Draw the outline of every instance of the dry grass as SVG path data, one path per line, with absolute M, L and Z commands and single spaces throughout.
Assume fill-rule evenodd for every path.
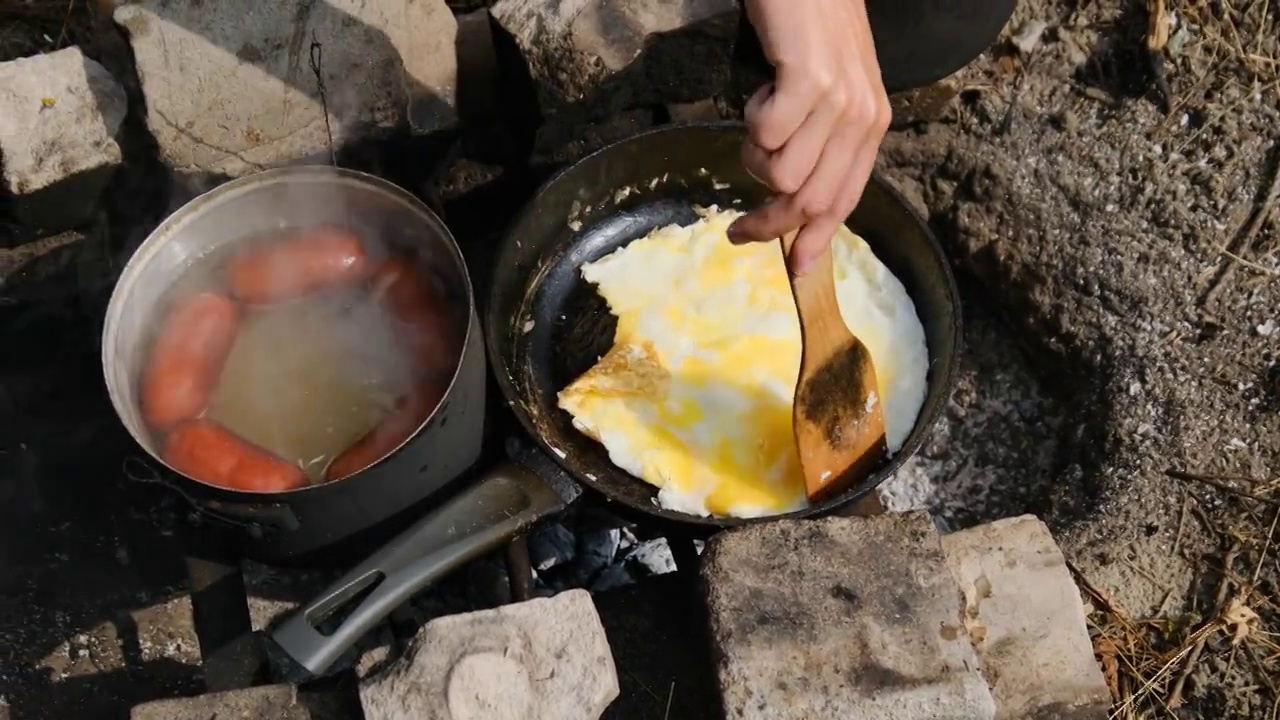
M 1212 72 L 1220 81 L 1241 83 L 1257 89 L 1280 87 L 1280 0 L 1169 0 L 1169 10 L 1178 17 L 1178 27 L 1169 37 L 1172 54 L 1197 59 L 1203 73 Z M 1148 0 L 1149 6 L 1159 1 Z M 1166 44 L 1162 43 L 1159 49 L 1166 49 Z
M 1225 550 L 1218 558 L 1205 558 L 1206 576 L 1216 579 L 1216 590 L 1205 607 L 1195 608 L 1178 617 L 1136 620 L 1072 568 L 1096 610 L 1089 616 L 1094 647 L 1114 700 L 1111 717 L 1117 720 L 1144 720 L 1185 717 L 1176 711 L 1187 704 L 1193 692 L 1201 703 L 1217 691 L 1222 703 L 1233 688 L 1237 698 L 1252 694 L 1266 705 L 1247 708 L 1213 707 L 1220 717 L 1246 717 L 1273 720 L 1280 718 L 1280 615 L 1280 600 L 1258 588 L 1266 582 L 1265 572 L 1273 583 L 1280 565 L 1279 537 L 1280 511 L 1275 493 L 1280 487 L 1280 478 L 1241 487 L 1243 478 L 1205 477 L 1183 472 L 1170 472 L 1170 477 L 1199 483 L 1192 489 L 1232 498 L 1228 503 L 1200 503 L 1193 492 L 1187 502 L 1197 520 L 1218 536 Z M 1211 520 L 1211 513 L 1230 520 Z

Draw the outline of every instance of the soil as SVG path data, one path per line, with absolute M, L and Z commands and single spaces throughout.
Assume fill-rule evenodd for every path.
M 968 70 L 968 88 L 947 120 L 891 135 L 882 153 L 882 168 L 919 202 L 970 287 L 985 287 L 986 303 L 1004 320 L 1005 336 L 970 327 L 967 343 L 1019 344 L 1051 399 L 1026 391 L 1026 417 L 1005 426 L 1023 437 L 1024 484 L 1035 492 L 996 499 L 995 515 L 1036 510 L 1048 520 L 1082 580 L 1100 593 L 1092 620 L 1104 637 L 1118 618 L 1162 617 L 1168 637 L 1142 641 L 1154 653 L 1181 650 L 1188 631 L 1207 621 L 1214 631 L 1184 689 L 1187 717 L 1266 717 L 1275 704 L 1275 651 L 1256 633 L 1234 650 L 1212 623 L 1224 606 L 1217 598 L 1225 550 L 1241 545 L 1226 595 L 1259 613 L 1262 627 L 1276 628 L 1277 561 L 1269 537 L 1277 505 L 1238 497 L 1194 477 L 1259 495 L 1280 466 L 1280 407 L 1276 395 L 1280 345 L 1280 212 L 1273 211 L 1280 150 L 1280 65 L 1276 65 L 1280 20 L 1277 8 L 1196 5 L 1185 9 L 1161 63 L 1171 92 L 1163 99 L 1141 44 L 1148 25 L 1145 6 L 1120 0 L 1080 4 L 1026 0 L 1006 31 L 1012 37 L 1037 19 L 1048 24 L 1037 47 L 1025 54 L 1004 41 Z M 1140 668 L 1158 687 L 1128 708 L 1157 717 L 1176 717 L 1164 705 L 1186 661 Z M 985 369 L 973 391 L 963 379 L 952 409 L 963 406 L 967 392 L 1007 395 L 1018 365 Z M 948 424 L 969 439 L 981 439 L 989 414 Z M 1004 347 L 978 348 L 969 357 L 1001 357 Z M 982 469 L 980 452 L 975 466 L 956 469 L 956 481 Z M 998 496 L 1013 477 L 990 485 Z

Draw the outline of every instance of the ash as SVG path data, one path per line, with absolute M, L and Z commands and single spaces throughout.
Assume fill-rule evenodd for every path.
M 972 287 L 961 286 L 965 329 L 964 346 L 954 391 L 946 409 L 918 453 L 879 489 L 888 511 L 928 510 L 941 532 L 948 532 L 1006 517 L 1029 513 L 1046 514 L 1063 447 L 1064 402 L 1044 384 L 1017 333 L 1011 330 Z

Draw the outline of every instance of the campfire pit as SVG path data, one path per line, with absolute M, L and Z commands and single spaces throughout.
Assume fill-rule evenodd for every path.
M 1274 159 L 1265 130 L 1275 125 L 1275 9 L 1229 8 L 1219 18 L 1194 5 L 1165 15 L 1168 46 L 1151 51 L 1144 7 L 1108 1 L 1077 7 L 1051 2 L 1022 3 L 1000 46 L 901 113 L 881 155 L 884 173 L 938 234 L 959 277 L 968 340 L 938 430 L 882 490 L 890 511 L 929 508 L 946 552 L 993 531 L 980 523 L 1029 511 L 1044 516 L 1060 539 L 1070 572 L 1046 560 L 1042 585 L 1065 597 L 1083 589 L 1108 692 L 1126 709 L 1172 704 L 1205 716 L 1263 716 L 1272 710 L 1267 632 L 1276 620 L 1265 599 L 1272 585 L 1269 496 L 1275 460 L 1275 337 Z M 117 481 L 126 438 L 97 387 L 94 343 L 107 288 L 151 223 L 204 189 L 304 149 L 332 162 L 322 107 L 327 102 L 338 163 L 384 176 L 423 198 L 457 236 L 478 285 L 488 285 L 501 227 L 559 163 L 672 119 L 720 119 L 741 105 L 739 95 L 669 97 L 638 87 L 654 104 L 593 114 L 590 101 L 539 117 L 549 96 L 567 100 L 545 68 L 519 68 L 532 48 L 576 53 L 556 62 L 597 73 L 613 104 L 646 79 L 637 69 L 599 68 L 577 49 L 599 40 L 589 22 L 539 37 L 507 11 L 458 16 L 457 57 L 478 52 L 507 80 L 530 80 L 533 86 L 425 119 L 431 70 L 448 65 L 432 53 L 403 59 L 420 102 L 401 105 L 397 86 L 371 88 L 393 102 L 363 126 L 342 86 L 343 69 L 367 50 L 388 63 L 410 46 L 384 13 L 319 10 L 295 64 L 275 63 L 269 41 L 245 47 L 238 22 L 204 23 L 136 2 L 124 31 L 78 4 L 41 3 L 43 35 L 29 46 L 65 54 L 25 58 L 36 67 L 73 67 L 84 72 L 27 99 L 42 114 L 77 113 L 3 136 L 4 150 L 47 142 L 114 177 L 98 200 L 98 181 L 79 186 L 76 229 L 25 227 L 10 196 L 0 197 L 0 312 L 11 352 L 0 365 L 0 645 L 0 718 L 120 717 L 143 702 L 283 678 L 258 638 L 330 584 L 341 571 L 253 563 L 222 542 L 216 519 L 190 531 L 187 501 L 157 486 Z M 604 718 L 715 717 L 724 696 L 723 660 L 769 629 L 720 596 L 711 634 L 704 599 L 685 570 L 700 548 L 663 527 L 616 517 L 606 507 L 577 509 L 510 548 L 484 556 L 415 598 L 338 664 L 335 677 L 305 684 L 301 706 L 315 715 L 326 698 L 338 700 L 338 718 L 359 716 L 353 680 L 410 664 L 403 652 L 427 621 L 584 587 L 590 589 L 615 658 L 621 693 Z M 270 132 L 205 113 L 189 129 L 148 127 L 182 114 L 196 84 L 226 97 L 296 99 L 270 118 L 303 130 L 292 147 Z M 988 630 L 1016 617 L 1009 605 L 1055 607 L 1020 593 L 1017 577 L 994 578 L 987 560 L 949 556 L 969 612 Z M 725 63 L 732 3 L 710 4 L 707 26 L 677 31 L 649 60 L 681 55 L 689 43 L 715 43 L 704 56 Z M 351 566 L 430 508 L 432 498 L 326 556 L 329 565 Z M 461 117 L 466 159 L 455 163 L 456 136 L 432 135 L 432 143 L 384 132 L 392 121 L 451 130 Z M 865 590 L 818 563 L 841 589 L 817 588 L 817 611 L 868 600 Z M 771 588 L 779 573 L 744 574 L 722 563 L 703 586 Z M 164 44 L 182 36 L 200 41 L 185 70 L 164 69 Z M 770 557 L 779 536 L 764 532 L 738 540 L 734 558 Z M 1011 543 L 1049 559 L 1044 533 L 1021 520 Z M 368 48 L 339 48 L 331 30 L 354 20 Z M 96 95 L 118 100 L 121 87 L 130 105 L 124 121 L 94 108 Z M 415 158 L 431 156 L 452 169 L 449 179 L 427 178 Z M 709 73 L 751 89 L 751 73 L 717 64 Z M 484 457 L 498 458 L 515 423 L 490 433 Z M 293 691 L 267 687 L 254 701 L 294 703 Z M 483 83 L 436 96 L 465 105 Z M 50 134 L 55 127 L 86 129 L 78 146 Z M 499 388 L 489 387 L 490 416 L 503 416 Z M 867 536 L 836 524 L 824 532 L 837 539 Z M 235 66 L 252 71 L 252 83 L 226 82 Z M 1169 87 L 1157 89 L 1144 75 L 1161 66 Z M 56 180 L 58 163 L 43 163 L 39 178 Z M 988 663 L 979 634 L 970 636 L 980 664 Z M 998 704 L 1017 695 L 992 684 Z M 720 635 L 744 629 L 736 647 Z M 1149 3 L 1156 30 L 1163 5 Z

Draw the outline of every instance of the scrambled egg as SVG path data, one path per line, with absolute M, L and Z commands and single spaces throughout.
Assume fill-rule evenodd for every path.
M 613 347 L 597 364 L 559 393 L 559 402 L 579 430 L 603 444 L 615 465 L 659 488 L 658 503 L 665 508 L 692 514 L 755 517 L 792 511 L 806 506 L 805 487 L 793 437 L 792 406 L 801 353 L 800 328 L 779 243 L 731 244 L 726 229 L 741 213 L 710 208 L 691 226 L 666 226 L 580 269 L 585 280 L 594 284 L 618 320 Z M 832 242 L 838 300 L 845 321 L 870 352 L 876 369 L 890 453 L 900 449 L 913 427 L 925 396 L 928 358 L 923 327 L 904 288 L 858 236 L 842 226 Z

